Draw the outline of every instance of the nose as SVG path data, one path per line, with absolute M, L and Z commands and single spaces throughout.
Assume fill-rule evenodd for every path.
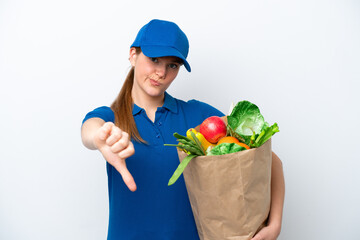
M 156 74 L 161 78 L 165 78 L 166 76 L 167 70 L 166 65 L 162 64 L 159 64 L 156 69 Z

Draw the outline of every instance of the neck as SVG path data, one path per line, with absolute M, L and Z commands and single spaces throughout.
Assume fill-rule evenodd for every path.
M 155 115 L 157 108 L 163 106 L 164 102 L 164 98 L 165 94 L 163 93 L 162 95 L 158 96 L 150 96 L 146 94 L 144 94 L 138 91 L 134 91 L 134 89 L 133 88 L 132 94 L 132 98 L 134 103 L 145 110 L 148 117 L 154 122 L 155 120 Z
M 135 104 L 142 108 L 146 109 L 150 109 L 159 107 L 163 106 L 164 100 L 164 94 L 163 94 L 160 96 L 155 97 L 149 96 L 142 96 L 139 94 L 132 92 L 132 97 Z

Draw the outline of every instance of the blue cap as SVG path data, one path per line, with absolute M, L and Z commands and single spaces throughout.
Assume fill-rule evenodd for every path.
M 192 72 L 189 64 L 186 60 L 188 54 L 189 48 L 189 43 L 187 38 L 185 34 L 175 23 L 167 21 L 162 20 L 154 19 L 142 27 L 138 33 L 135 40 L 131 46 L 132 47 L 140 47 L 144 55 L 148 57 L 159 57 L 172 56 L 180 58 L 188 72 Z

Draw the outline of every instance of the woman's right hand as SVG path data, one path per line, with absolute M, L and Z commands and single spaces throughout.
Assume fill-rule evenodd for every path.
M 129 157 L 133 155 L 135 152 L 133 144 L 130 140 L 129 134 L 123 131 L 111 122 L 106 122 L 98 129 L 94 135 L 93 143 L 96 147 L 102 154 L 106 161 L 110 164 L 120 173 L 122 177 L 124 182 L 131 191 L 135 191 L 137 187 L 133 178 L 130 172 L 128 171 L 125 160 Z

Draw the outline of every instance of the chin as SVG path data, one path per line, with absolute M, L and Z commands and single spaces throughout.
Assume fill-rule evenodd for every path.
M 154 90 L 156 89 L 150 89 L 152 90 L 148 90 L 147 93 L 149 96 L 154 97 L 158 97 L 163 95 L 165 91 L 158 89 Z

